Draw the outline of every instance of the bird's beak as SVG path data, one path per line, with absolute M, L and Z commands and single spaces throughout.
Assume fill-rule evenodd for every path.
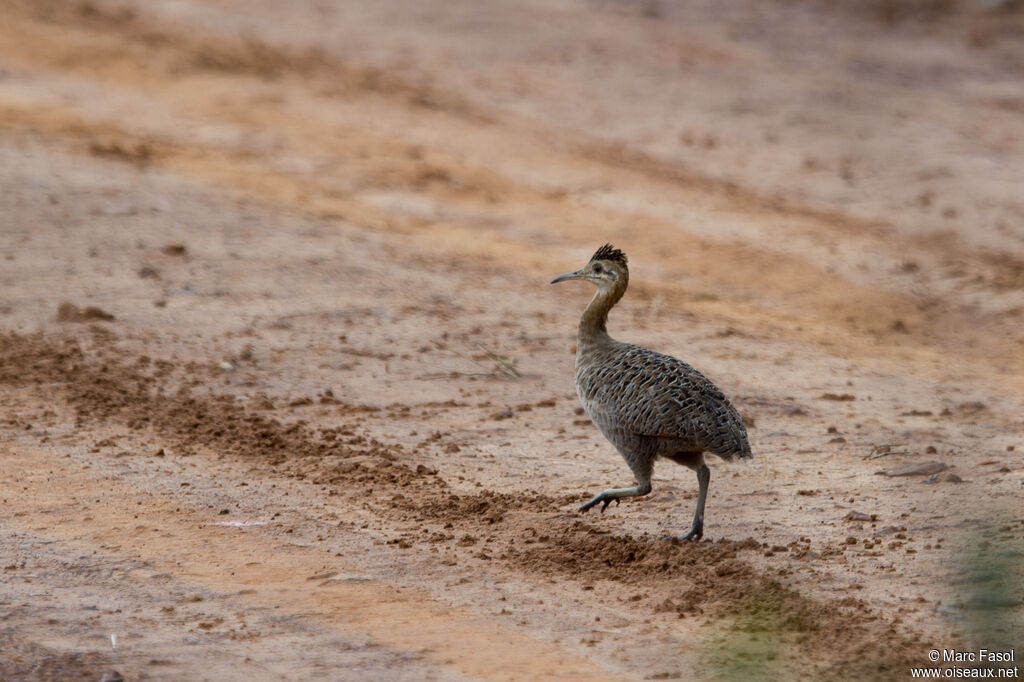
M 575 271 L 561 275 L 552 280 L 551 283 L 552 284 L 573 279 L 582 279 L 582 269 Z

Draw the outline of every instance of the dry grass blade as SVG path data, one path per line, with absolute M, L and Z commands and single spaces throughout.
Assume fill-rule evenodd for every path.
M 468 361 L 487 371 L 478 373 L 455 372 L 427 375 L 427 378 L 439 378 L 443 376 L 493 376 L 496 371 L 512 379 L 520 379 L 520 374 L 507 359 L 478 344 L 479 348 L 495 363 L 493 367 L 484 364 L 472 357 L 434 341 L 433 344 L 439 349 L 453 353 L 459 357 Z
M 497 368 L 511 378 L 517 379 L 521 377 L 519 373 L 507 358 L 500 356 L 481 345 L 477 346 L 492 359 L 496 364 Z

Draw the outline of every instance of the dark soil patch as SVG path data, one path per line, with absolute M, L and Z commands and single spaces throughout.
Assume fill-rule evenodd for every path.
M 315 429 L 304 422 L 286 423 L 249 411 L 230 396 L 195 396 L 186 385 L 169 394 L 162 392 L 169 382 L 167 364 L 155 363 L 142 356 L 131 366 L 104 353 L 85 354 L 76 341 L 52 341 L 40 336 L 1 335 L 0 340 L 0 382 L 36 385 L 59 384 L 81 423 L 116 420 L 135 430 L 154 430 L 181 454 L 200 451 L 259 459 L 285 473 L 302 478 L 312 475 L 331 477 L 332 471 L 319 471 L 321 461 L 362 458 L 361 465 L 335 464 L 333 475 L 344 476 L 347 483 L 378 484 L 405 486 L 420 480 L 435 488 L 445 486 L 434 471 L 421 466 L 413 468 L 394 461 L 402 449 L 400 445 L 388 445 L 358 433 L 350 427 Z

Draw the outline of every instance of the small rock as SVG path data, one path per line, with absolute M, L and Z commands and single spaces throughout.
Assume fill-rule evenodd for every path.
M 844 518 L 847 520 L 856 521 L 877 521 L 877 515 L 869 515 L 855 510 L 851 510 Z
M 822 400 L 839 401 L 853 401 L 856 399 L 854 395 L 847 393 L 840 394 L 830 393 L 824 393 L 818 398 Z
M 947 468 L 947 464 L 936 461 L 930 461 L 928 462 L 918 463 L 884 471 L 883 474 L 889 477 L 895 477 L 936 474 L 943 471 Z
M 962 483 L 965 481 L 955 473 L 951 472 L 946 472 L 939 475 L 939 481 L 943 482 L 954 483 Z
M 115 671 L 108 671 L 103 673 L 100 679 L 100 682 L 124 682 L 124 678 L 119 672 Z
M 185 256 L 188 250 L 184 244 L 167 244 L 162 248 L 162 252 L 166 255 L 175 256 Z
M 154 267 L 146 265 L 140 268 L 138 272 L 138 276 L 143 279 L 160 279 L 159 271 Z
M 83 309 L 69 302 L 66 301 L 59 304 L 56 315 L 56 321 L 61 322 L 113 321 L 116 318 L 111 314 L 95 306 L 89 306 Z
M 373 579 L 369 575 L 346 573 L 334 575 L 325 579 L 323 583 L 332 582 L 364 582 Z
M 224 361 L 219 364 L 220 369 L 225 372 L 234 372 L 236 368 L 233 364 L 227 361 Z

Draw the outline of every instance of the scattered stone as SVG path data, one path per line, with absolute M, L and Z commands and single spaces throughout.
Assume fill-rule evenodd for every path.
M 111 321 L 115 319 L 115 316 L 95 306 L 89 306 L 83 309 L 69 302 L 66 301 L 59 304 L 56 315 L 56 321 L 61 322 Z
M 236 369 L 235 365 L 227 361 L 224 361 L 219 364 L 219 369 L 225 372 L 234 372 Z
M 948 472 L 941 474 L 933 474 L 923 481 L 923 483 L 930 484 L 942 482 L 959 483 L 964 482 L 963 479 L 953 472 Z
M 869 515 L 852 509 L 845 517 L 845 520 L 858 521 L 868 521 L 872 522 L 877 520 L 877 515 L 873 514 Z
M 331 582 L 362 582 L 369 581 L 373 578 L 368 575 L 348 573 L 343 573 L 341 574 L 337 574 L 327 578 L 322 584 L 325 584 Z
M 184 244 L 167 244 L 162 248 L 162 252 L 166 255 L 175 256 L 185 256 L 188 250 Z
M 887 470 L 882 473 L 886 476 L 891 477 L 895 477 L 936 474 L 943 471 L 947 468 L 947 464 L 937 461 L 926 462 L 908 465 L 901 467 Z
M 108 671 L 103 673 L 100 679 L 100 682 L 124 682 L 124 678 L 119 672 L 115 671 Z
M 839 401 L 853 401 L 856 399 L 854 395 L 848 393 L 838 394 L 828 392 L 830 393 L 824 393 L 818 398 L 822 400 Z
M 143 279 L 159 279 L 160 277 L 159 271 L 154 267 L 146 265 L 140 268 L 138 272 L 138 276 Z

